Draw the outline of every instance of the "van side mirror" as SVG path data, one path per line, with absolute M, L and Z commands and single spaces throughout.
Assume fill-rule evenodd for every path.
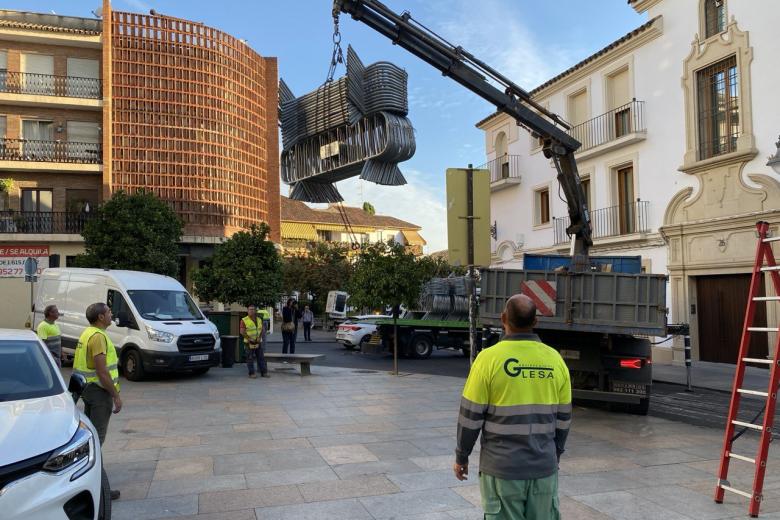
M 74 402 L 77 402 L 84 390 L 87 384 L 86 378 L 82 374 L 76 373 L 72 373 L 69 381 L 68 390 L 71 394 L 73 398 Z
M 114 324 L 118 327 L 130 327 L 134 324 L 129 318 L 126 312 L 124 311 L 118 313 Z

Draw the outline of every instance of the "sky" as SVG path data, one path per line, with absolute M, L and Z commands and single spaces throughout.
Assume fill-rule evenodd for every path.
M 345 55 L 347 44 L 351 44 L 365 64 L 386 60 L 404 68 L 409 74 L 410 119 L 415 128 L 417 148 L 415 156 L 400 166 L 409 183 L 399 187 L 384 187 L 353 178 L 337 185 L 347 205 L 358 206 L 368 200 L 378 212 L 420 225 L 428 253 L 447 248 L 444 170 L 453 167 L 485 164 L 484 134 L 473 125 L 494 111 L 494 107 L 364 25 L 342 15 L 340 29 Z M 385 4 L 398 13 L 409 10 L 414 18 L 451 42 L 460 45 L 528 91 L 644 23 L 646 15 L 639 15 L 622 0 L 560 0 L 541 2 L 537 0 L 384 0 Z M 243 39 L 260 55 L 278 57 L 280 76 L 298 96 L 314 90 L 325 80 L 331 59 L 333 26 L 330 0 L 249 1 L 243 0 L 113 0 L 113 9 L 140 12 L 154 9 L 159 13 L 199 21 Z M 89 17 L 102 0 L 8 0 L 3 8 Z M 336 72 L 337 78 L 346 72 L 342 66 Z

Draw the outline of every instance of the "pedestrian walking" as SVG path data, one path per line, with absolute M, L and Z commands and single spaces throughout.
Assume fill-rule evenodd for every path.
M 299 328 L 299 323 L 301 319 L 302 315 L 302 311 L 299 307 L 298 301 L 293 301 L 293 310 L 294 332 L 294 337 L 297 343 L 297 335 Z
M 254 304 L 247 307 L 247 316 L 243 317 L 241 321 L 239 330 L 246 346 L 246 360 L 249 378 L 256 378 L 255 360 L 257 365 L 257 371 L 259 371 L 262 377 L 268 377 L 267 363 L 264 356 L 262 340 L 263 340 L 264 328 L 263 320 L 257 315 L 257 308 Z
M 263 349 L 263 353 L 267 351 L 267 335 L 269 334 L 271 325 L 271 315 L 267 308 L 258 308 L 258 314 L 262 320 L 263 328 L 261 338 L 261 345 Z
M 78 341 L 75 352 L 73 370 L 86 378 L 87 384 L 81 396 L 84 402 L 84 412 L 90 420 L 97 431 L 101 446 L 104 444 L 108 426 L 112 413 L 117 414 L 122 410 L 118 368 L 118 359 L 115 347 L 105 331 L 112 322 L 112 311 L 105 303 L 92 303 L 86 310 L 86 317 L 90 325 L 83 332 Z M 111 500 L 117 500 L 120 495 L 119 490 L 111 490 Z
M 304 340 L 308 342 L 312 341 L 311 338 L 311 330 L 314 319 L 313 313 L 307 304 L 304 308 L 302 315 L 302 319 L 304 334 Z
M 463 391 L 457 430 L 457 442 L 454 472 L 458 480 L 466 480 L 468 475 L 468 460 L 478 436 L 482 434 L 479 470 L 480 489 L 485 518 L 496 519 L 558 520 L 560 516 L 558 505 L 558 463 L 563 452 L 571 420 L 571 387 L 569 371 L 559 353 L 543 343 L 532 331 L 536 323 L 536 307 L 531 299 L 523 295 L 515 295 L 508 300 L 501 318 L 505 334 L 501 342 L 479 353 L 471 369 Z
M 282 332 L 283 346 L 282 350 L 284 354 L 288 354 L 288 348 L 290 354 L 295 354 L 295 325 L 294 320 L 295 310 L 293 304 L 294 301 L 291 297 L 286 303 L 282 310 L 282 323 L 281 328 Z
M 46 345 L 53 358 L 60 368 L 63 360 L 61 341 L 61 332 L 58 326 L 55 322 L 59 317 L 59 312 L 56 305 L 47 305 L 44 310 L 44 320 L 40 322 L 36 329 L 37 335 Z

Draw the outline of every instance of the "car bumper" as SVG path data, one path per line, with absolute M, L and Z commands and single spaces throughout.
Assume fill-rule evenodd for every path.
M 6 486 L 0 496 L 0 505 L 3 520 L 69 520 L 64 508 L 67 502 L 69 507 L 74 507 L 87 516 L 76 516 L 76 518 L 88 518 L 91 511 L 91 518 L 96 519 L 98 515 L 101 484 L 101 462 L 99 457 L 95 464 L 86 474 L 71 483 L 70 478 L 74 471 L 68 471 L 60 475 L 54 475 L 44 472 L 38 472 Z
M 337 342 L 347 345 L 353 346 L 358 344 L 362 336 L 359 337 L 345 334 L 341 335 L 337 334 L 336 338 Z
M 221 360 L 221 351 L 189 352 L 184 353 L 180 352 L 169 352 L 159 351 L 139 350 L 141 355 L 145 371 L 150 372 L 159 372 L 184 371 L 202 368 L 218 366 Z M 196 356 L 204 359 L 191 359 Z

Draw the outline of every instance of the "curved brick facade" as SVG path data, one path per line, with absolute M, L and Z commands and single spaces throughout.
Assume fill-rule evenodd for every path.
M 111 95 L 110 175 L 111 191 L 148 189 L 170 203 L 185 221 L 185 235 L 225 236 L 259 221 L 270 223 L 273 239 L 279 240 L 279 191 L 277 117 L 277 64 L 275 58 L 263 58 L 238 39 L 202 24 L 165 16 L 112 12 L 111 17 Z

